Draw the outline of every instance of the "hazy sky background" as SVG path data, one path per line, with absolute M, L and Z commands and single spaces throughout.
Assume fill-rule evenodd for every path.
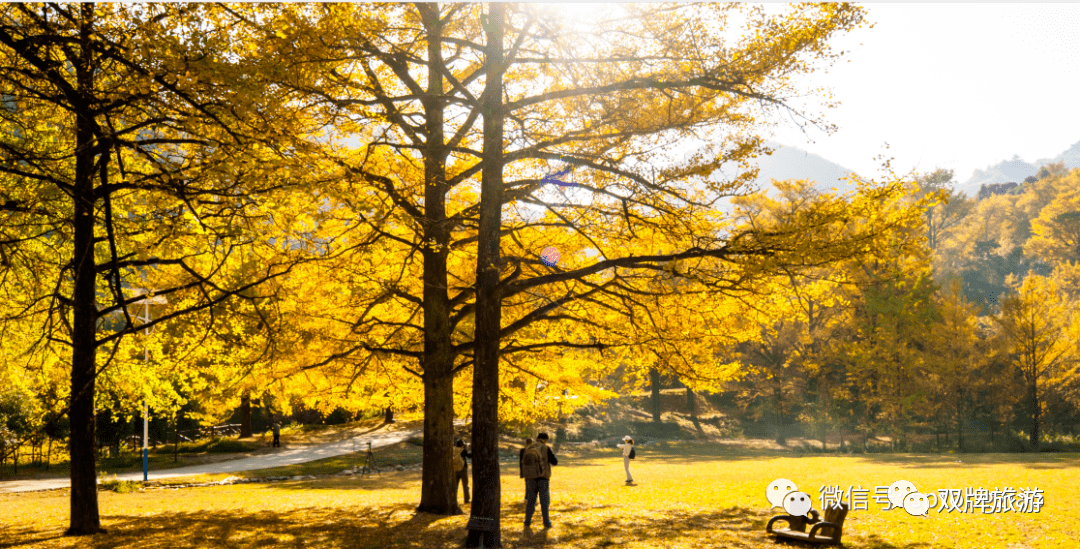
M 810 78 L 810 85 L 831 87 L 841 106 L 825 111 L 825 118 L 840 127 L 831 137 L 813 128 L 807 130 L 812 142 L 790 123 L 776 130 L 773 140 L 813 152 L 866 176 L 880 176 L 876 156 L 884 151 L 894 158 L 893 169 L 902 174 L 916 167 L 922 173 L 938 167 L 954 169 L 957 182 L 967 181 L 973 171 L 1018 155 L 1028 162 L 1055 156 L 1080 140 L 1080 4 L 869 4 L 864 4 L 875 27 L 858 29 L 833 40 L 835 49 L 850 51 L 827 72 L 815 72 Z

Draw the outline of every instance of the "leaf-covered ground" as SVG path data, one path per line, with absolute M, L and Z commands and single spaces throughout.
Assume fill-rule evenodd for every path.
M 1073 511 L 1080 474 L 1076 454 L 884 455 L 794 457 L 727 446 L 682 443 L 665 450 L 644 448 L 631 467 L 637 484 L 626 487 L 617 450 L 564 455 L 552 479 L 553 529 L 523 533 L 523 482 L 517 478 L 516 465 L 503 468 L 503 531 L 504 547 L 549 547 L 558 549 L 608 547 L 762 548 L 779 546 L 763 532 L 768 518 L 778 512 L 766 509 L 765 486 L 778 477 L 789 478 L 817 499 L 821 485 L 887 485 L 904 478 L 924 491 L 948 488 L 1040 487 L 1044 493 L 1044 507 L 1038 514 L 970 514 L 930 512 L 928 518 L 911 516 L 899 509 L 883 513 L 871 498 L 869 511 L 852 511 L 844 527 L 844 545 L 853 548 L 1059 548 L 1080 546 L 1080 524 Z M 375 478 L 331 478 L 309 481 L 99 494 L 103 523 L 110 533 L 92 538 L 66 538 L 61 535 L 67 520 L 68 492 L 58 492 L 0 496 L 0 547 L 83 548 L 141 547 L 182 548 L 316 547 L 321 548 L 460 548 L 468 516 L 438 516 L 414 512 L 420 489 L 419 472 L 387 472 Z

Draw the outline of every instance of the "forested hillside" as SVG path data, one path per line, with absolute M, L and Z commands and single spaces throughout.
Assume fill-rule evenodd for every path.
M 1055 163 L 1064 163 L 1065 167 L 1070 169 L 1080 167 L 1080 140 L 1061 153 L 1052 158 L 1041 158 L 1030 164 L 1016 155 L 1012 158 L 987 167 L 985 170 L 976 169 L 969 179 L 960 183 L 957 188 L 961 192 L 969 196 L 975 196 L 979 189 L 985 185 L 997 184 L 1022 181 L 1037 174 L 1041 169 Z
M 954 191 L 951 171 L 940 170 L 916 179 L 921 193 L 940 193 L 944 200 L 925 209 L 922 231 L 926 245 L 922 252 L 847 264 L 813 279 L 793 277 L 789 291 L 772 298 L 788 305 L 786 318 L 761 323 L 762 339 L 735 343 L 727 352 L 742 365 L 742 379 L 733 385 L 743 411 L 774 425 L 778 439 L 788 432 L 813 435 L 841 429 L 856 433 L 889 435 L 902 448 L 907 433 L 954 434 L 957 447 L 965 449 L 964 433 L 977 432 L 994 446 L 1036 449 L 1045 435 L 1073 434 L 1078 417 L 1077 337 L 1079 328 L 1074 311 L 1080 283 L 1080 197 L 1080 169 L 1068 170 L 1059 162 L 1048 165 L 1019 186 L 978 201 Z M 1027 439 L 1019 446 L 1009 437 L 1020 430 Z

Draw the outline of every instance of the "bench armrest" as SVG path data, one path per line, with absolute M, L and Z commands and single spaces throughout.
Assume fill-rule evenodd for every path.
M 781 520 L 786 522 L 790 525 L 793 519 L 798 518 L 788 515 L 779 515 L 771 518 L 768 523 L 766 529 L 767 533 L 773 533 L 773 524 L 777 521 Z
M 769 523 L 765 525 L 765 531 L 770 534 L 772 534 L 772 524 L 778 521 L 782 521 L 786 522 L 788 527 L 791 527 L 792 523 L 792 519 L 796 519 L 790 514 L 779 514 L 769 520 Z
M 829 536 L 820 535 L 821 539 L 839 539 L 841 534 L 841 526 L 835 523 L 827 522 L 819 522 L 812 527 L 808 537 L 812 540 L 818 533 L 821 529 L 828 527 L 833 528 L 833 534 Z
M 807 519 L 806 517 L 787 515 L 780 515 L 772 517 L 768 523 L 766 529 L 767 534 L 773 532 L 773 524 L 777 521 L 784 521 L 788 523 L 789 529 L 794 525 L 794 521 L 803 521 L 803 524 L 814 524 L 820 522 L 820 514 L 815 510 L 810 510 L 811 518 Z

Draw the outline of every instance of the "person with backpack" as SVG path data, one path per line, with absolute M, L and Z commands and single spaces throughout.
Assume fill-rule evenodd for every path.
M 454 457 L 453 455 L 455 474 L 455 500 L 457 488 L 460 482 L 464 489 L 464 503 L 470 503 L 470 494 L 468 480 L 468 467 L 466 459 L 472 457 L 463 440 L 457 439 L 455 442 Z
M 548 433 L 539 433 L 535 443 L 528 445 L 522 452 L 521 466 L 522 474 L 526 481 L 526 508 L 524 526 L 529 529 L 535 509 L 537 499 L 539 497 L 544 528 L 548 528 L 552 526 L 549 515 L 551 466 L 559 464 L 557 459 L 550 447 L 546 444 L 549 438 Z
M 630 485 L 633 481 L 629 468 L 629 464 L 630 460 L 635 458 L 636 454 L 634 448 L 634 440 L 629 436 L 625 436 L 623 439 L 624 444 L 617 444 L 618 448 L 622 449 L 623 455 L 624 467 L 626 474 L 626 483 Z

